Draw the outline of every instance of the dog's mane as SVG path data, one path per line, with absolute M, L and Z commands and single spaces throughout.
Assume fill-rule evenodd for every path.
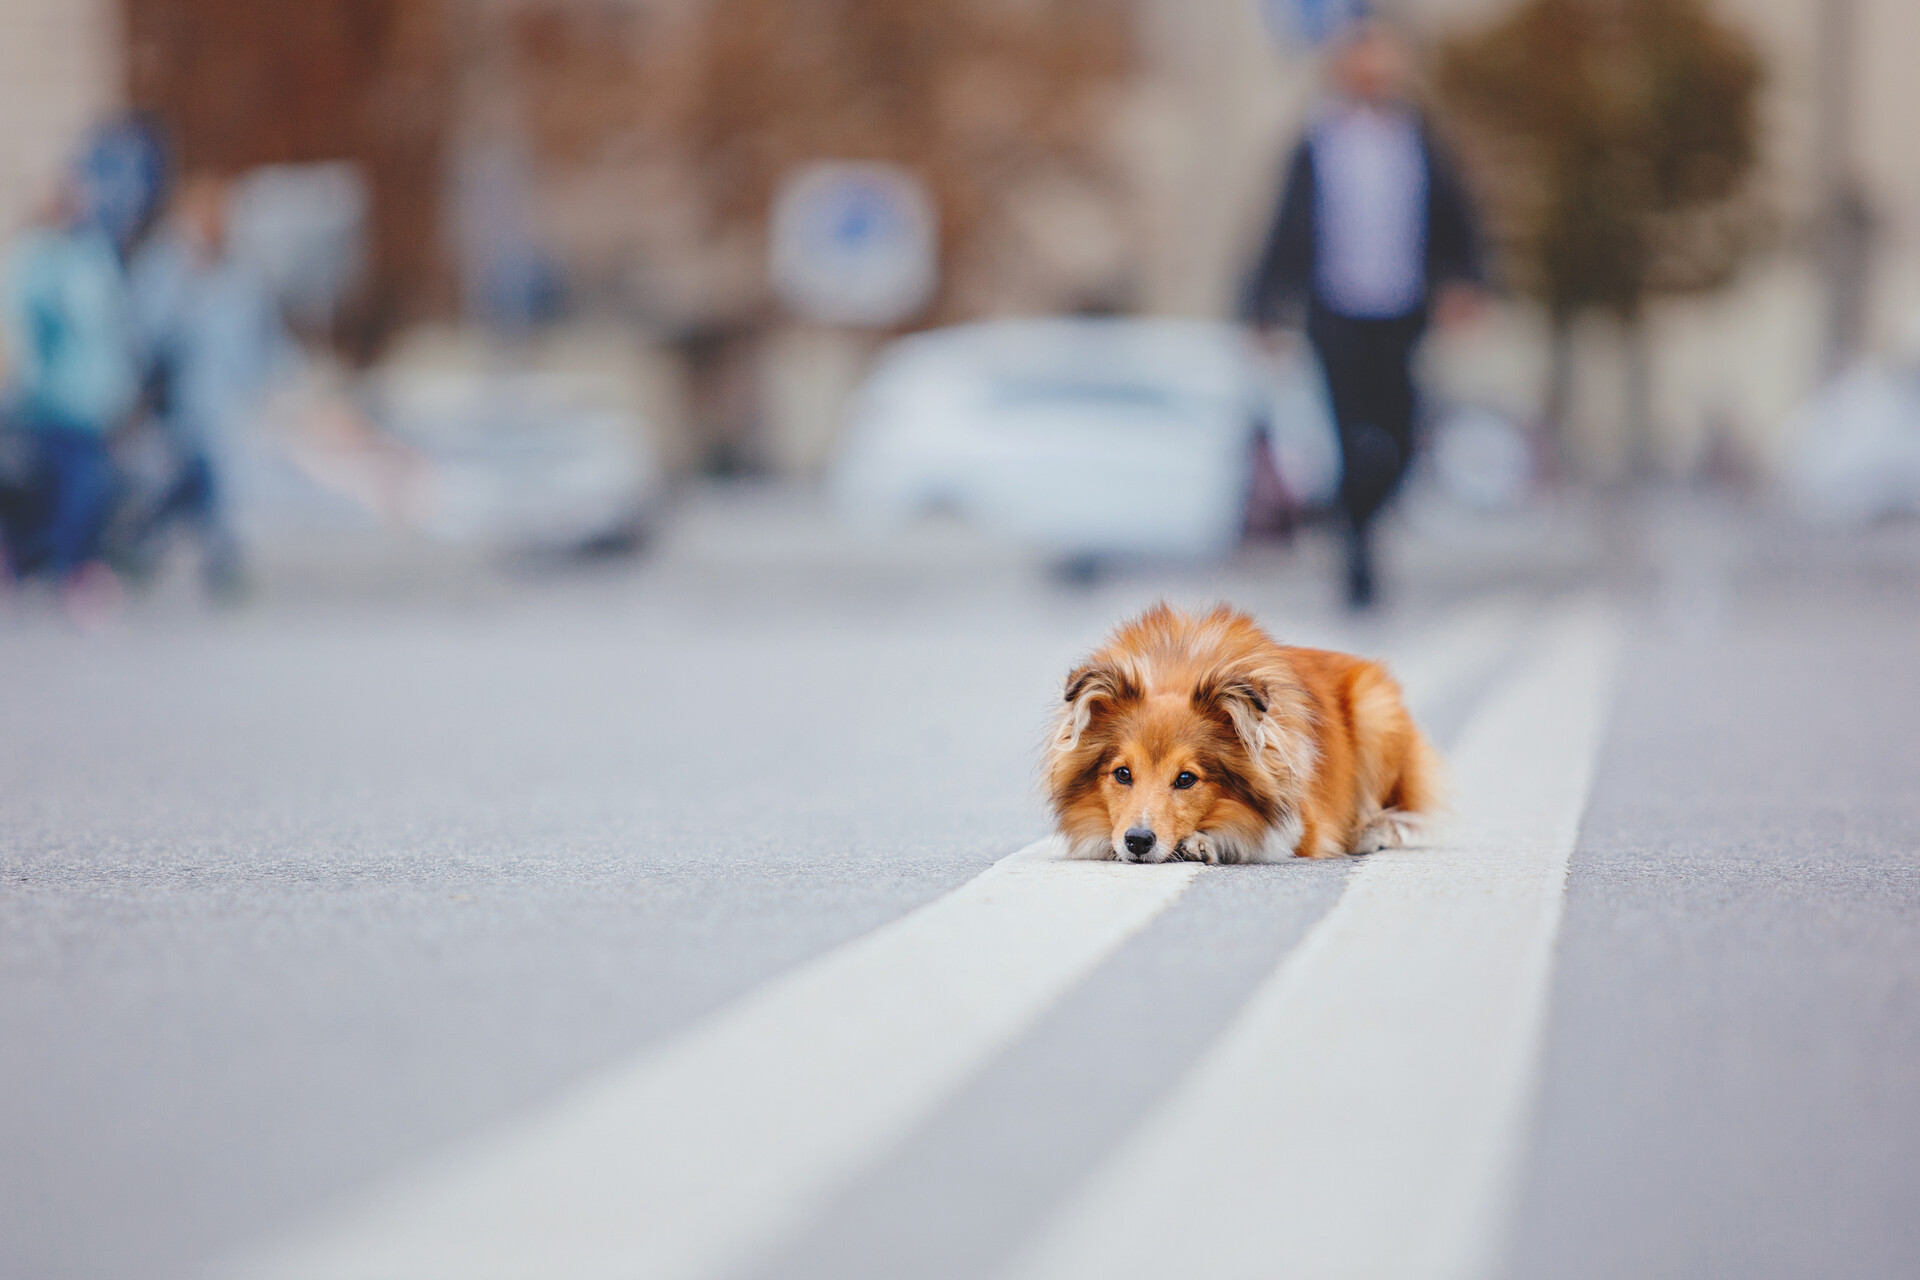
M 1063 828 L 1073 834 L 1072 811 L 1093 790 L 1129 712 L 1151 697 L 1172 693 L 1184 695 L 1212 730 L 1201 750 L 1225 789 L 1266 823 L 1275 823 L 1310 779 L 1315 762 L 1311 699 L 1278 653 L 1278 646 L 1249 615 L 1222 604 L 1197 617 L 1160 603 L 1128 623 L 1069 674 L 1050 737 L 1045 774 L 1050 803 Z

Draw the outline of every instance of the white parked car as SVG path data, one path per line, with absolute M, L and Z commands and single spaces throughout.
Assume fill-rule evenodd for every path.
M 577 548 L 629 537 L 664 489 L 664 472 L 635 413 L 620 403 L 616 390 L 589 376 L 532 371 L 483 373 L 411 370 L 381 378 L 375 402 L 380 420 L 396 441 L 414 452 L 419 464 L 407 518 L 425 532 L 444 541 L 512 550 Z
M 1797 509 L 1813 522 L 1833 526 L 1864 526 L 1887 516 L 1920 515 L 1920 364 L 1867 363 L 1848 372 L 1818 391 L 1796 414 L 1791 426 L 1795 440 L 1783 475 L 1787 494 Z
M 1104 318 L 1050 318 L 982 323 L 911 335 L 886 350 L 859 394 L 833 480 L 836 500 L 848 518 L 871 527 L 890 527 L 931 509 L 948 509 L 988 530 L 1064 558 L 1219 556 L 1237 544 L 1245 524 L 1255 434 L 1265 422 L 1283 484 L 1303 506 L 1326 501 L 1338 479 L 1337 448 L 1315 372 L 1274 368 L 1234 326 L 1200 321 Z

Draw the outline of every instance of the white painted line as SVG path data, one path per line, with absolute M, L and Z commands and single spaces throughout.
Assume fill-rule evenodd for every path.
M 1377 854 L 1359 867 L 1340 902 L 1280 966 L 1194 1072 L 1010 1270 L 1020 1280 L 1133 1277 L 1479 1280 L 1497 1264 L 1530 1105 L 1569 856 L 1583 812 L 1611 685 L 1618 627 L 1598 607 L 1582 605 L 1543 629 L 1535 655 L 1483 704 L 1451 754 L 1457 817 L 1439 848 Z
M 1501 661 L 1537 610 L 1513 595 L 1483 599 L 1415 638 L 1402 636 L 1376 657 L 1383 659 L 1402 687 L 1404 698 L 1417 723 L 1426 727 L 1445 702 L 1470 682 L 1492 675 L 1494 664 Z
M 264 1280 L 485 1280 L 492 1277 L 664 1280 L 717 1273 L 745 1263 L 807 1219 L 841 1183 L 894 1142 L 1045 1008 L 1177 897 L 1198 872 L 1192 864 L 1152 867 L 1053 860 L 1049 841 L 1003 860 L 953 893 L 783 976 L 638 1060 L 372 1194 L 305 1236 L 235 1266 L 228 1274 Z

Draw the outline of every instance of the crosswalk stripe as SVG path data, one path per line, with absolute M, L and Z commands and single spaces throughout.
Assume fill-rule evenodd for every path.
M 312 1228 L 237 1262 L 224 1273 L 249 1280 L 431 1280 L 435 1277 L 703 1277 L 748 1265 L 809 1219 L 847 1179 L 891 1146 L 1046 1008 L 1181 894 L 1199 870 L 1191 864 L 1145 867 L 1059 861 L 1054 841 L 1042 841 L 1002 861 L 949 895 L 771 982 L 691 1030 L 503 1127 L 365 1193 Z M 1522 611 L 1512 600 L 1470 606 L 1427 636 L 1417 656 L 1397 665 L 1415 709 L 1465 682 L 1517 627 Z
M 1496 596 L 1469 606 L 1445 624 L 1419 634 L 1417 642 L 1406 638 L 1379 654 L 1402 687 L 1404 697 L 1416 721 L 1432 736 L 1436 721 L 1450 709 L 1448 704 L 1488 678 L 1532 619 L 1534 610 L 1516 596 Z
M 1283 963 L 1171 1098 L 1085 1187 L 1008 1273 L 1019 1280 L 1195 1275 L 1221 1279 L 1286 1276 L 1469 1280 L 1496 1267 L 1532 1090 L 1568 859 L 1583 811 L 1611 684 L 1618 629 L 1609 614 L 1589 603 L 1546 626 L 1534 656 L 1481 706 L 1453 751 L 1456 818 L 1437 848 L 1378 854 L 1358 869 L 1342 899 Z
M 500 1277 L 670 1277 L 708 1274 L 738 1263 L 803 1220 L 835 1183 L 909 1128 L 928 1108 L 1186 888 L 1198 869 L 1189 864 L 1147 868 L 1050 860 L 1051 842 L 1040 842 L 996 865 L 945 897 L 781 977 L 667 1045 L 397 1183 L 382 1187 L 312 1234 L 233 1267 L 236 1276 L 416 1280 Z

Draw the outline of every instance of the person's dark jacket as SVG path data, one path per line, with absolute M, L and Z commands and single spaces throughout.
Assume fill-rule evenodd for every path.
M 1311 134 L 1298 143 L 1287 166 L 1280 202 L 1264 250 L 1243 297 L 1240 316 L 1251 325 L 1269 326 L 1297 316 L 1300 305 L 1314 301 L 1317 199 Z M 1427 220 L 1425 243 L 1427 296 L 1429 302 L 1439 287 L 1452 282 L 1485 284 L 1483 261 L 1476 219 L 1457 171 L 1424 125 L 1419 133 L 1426 162 Z

